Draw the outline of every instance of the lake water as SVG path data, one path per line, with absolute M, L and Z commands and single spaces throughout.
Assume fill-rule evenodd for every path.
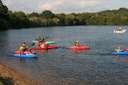
M 121 60 L 120 62 L 120 58 L 116 56 L 111 55 L 112 50 L 118 46 L 124 47 L 128 47 L 128 32 L 125 33 L 120 35 L 118 34 L 114 34 L 113 31 L 115 28 L 115 26 L 68 26 L 66 27 L 53 27 L 24 29 L 16 30 L 11 30 L 0 32 L 0 44 L 1 48 L 0 53 L 0 59 L 1 63 L 3 63 L 28 76 L 29 78 L 37 80 L 42 84 L 49 85 L 128 85 L 128 62 L 125 60 Z M 22 41 L 26 41 L 30 44 L 35 38 L 42 34 L 50 37 L 57 42 L 57 45 L 63 47 L 69 47 L 73 45 L 73 41 L 78 40 L 80 40 L 82 45 L 83 44 L 91 46 L 91 50 L 87 51 L 88 52 L 76 53 L 71 51 L 67 49 L 61 48 L 53 50 L 49 50 L 49 51 L 43 54 L 44 53 L 38 53 L 39 58 L 37 59 L 27 59 L 23 60 L 16 58 L 12 56 L 14 51 L 18 48 Z M 126 55 L 125 59 L 128 59 Z

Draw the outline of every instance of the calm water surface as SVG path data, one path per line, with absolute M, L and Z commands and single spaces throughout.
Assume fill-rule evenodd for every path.
M 119 46 L 124 47 L 128 47 L 128 31 L 124 34 L 120 35 L 116 34 L 113 33 L 114 26 L 74 26 L 72 27 L 61 27 L 39 28 L 23 29 L 19 30 L 11 30 L 0 32 L 0 47 L 1 45 L 0 56 L 1 54 L 0 61 L 5 64 L 6 64 L 20 72 L 23 73 L 32 79 L 38 80 L 40 83 L 44 83 L 47 85 L 128 85 L 128 63 L 126 60 L 124 63 L 122 59 L 119 63 L 120 58 L 116 56 L 111 55 L 112 50 L 116 47 Z M 12 56 L 13 53 L 18 47 L 22 41 L 27 41 L 30 45 L 33 39 L 34 40 L 38 35 L 42 35 L 42 34 L 50 37 L 58 43 L 56 44 L 62 47 L 68 47 L 72 46 L 74 40 L 80 40 L 82 44 L 86 44 L 90 46 L 91 46 L 91 50 L 86 52 L 78 53 L 73 52 L 67 49 L 61 48 L 55 50 L 51 50 L 45 53 L 46 54 L 40 53 L 38 54 L 39 58 L 37 59 L 27 59 L 23 60 L 16 58 Z M 124 58 L 128 59 L 127 56 Z

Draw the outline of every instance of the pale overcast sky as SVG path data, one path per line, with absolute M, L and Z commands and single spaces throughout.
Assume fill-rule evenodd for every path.
M 121 7 L 123 7 L 128 8 L 128 0 L 2 0 L 3 2 L 10 10 L 15 11 L 23 11 L 27 13 L 34 12 L 40 12 L 44 10 L 50 10 L 56 13 L 66 13 L 77 12 L 75 13 L 82 12 L 93 12 L 109 9 L 117 9 Z

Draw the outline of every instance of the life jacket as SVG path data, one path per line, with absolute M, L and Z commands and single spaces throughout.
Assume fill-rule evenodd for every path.
M 23 51 L 25 48 L 26 47 L 20 46 L 19 50 Z
M 42 48 L 47 48 L 48 43 L 47 45 L 47 43 L 43 43 L 39 46 Z

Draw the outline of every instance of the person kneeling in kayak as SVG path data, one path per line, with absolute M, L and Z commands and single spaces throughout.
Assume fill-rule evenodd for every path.
M 27 42 L 23 42 L 19 48 L 19 49 L 21 52 L 21 54 L 25 54 L 23 53 L 28 50 L 28 45 L 25 43 Z
M 79 47 L 80 46 L 80 42 L 78 40 L 74 42 L 74 46 Z
M 45 38 L 40 36 L 36 39 L 38 42 L 45 42 Z
M 45 42 L 44 38 L 43 40 L 39 41 L 39 46 L 38 44 L 39 48 L 43 48 L 48 49 L 48 44 L 49 43 Z
M 120 47 L 118 47 L 114 50 L 117 52 L 121 52 L 122 51 Z

